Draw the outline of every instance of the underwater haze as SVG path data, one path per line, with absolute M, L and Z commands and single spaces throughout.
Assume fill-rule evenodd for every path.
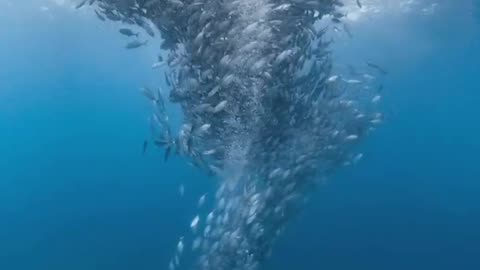
M 252 1 L 154 0 L 150 1 L 92 1 L 79 8 L 80 0 L 0 0 L 0 251 L 0 269 L 11 270 L 49 269 L 58 270 L 242 269 L 290 270 L 295 269 L 361 270 L 480 269 L 480 80 L 480 3 L 476 0 L 384 0 L 343 1 L 341 22 L 316 20 L 314 25 L 327 24 L 318 47 L 329 46 L 330 58 L 318 58 L 332 68 L 322 71 L 322 94 L 280 99 L 286 104 L 300 104 L 307 97 L 316 101 L 297 109 L 308 116 L 318 113 L 313 107 L 319 104 L 367 104 L 356 108 L 338 106 L 333 108 L 319 134 L 310 122 L 284 125 L 285 134 L 277 135 L 274 123 L 282 122 L 274 115 L 292 112 L 288 106 L 277 105 L 269 95 L 293 85 L 300 91 L 310 86 L 283 81 L 305 71 L 292 64 L 308 53 L 294 53 L 280 42 L 300 30 L 275 33 L 265 38 L 258 33 L 244 41 L 245 33 L 231 36 L 243 47 L 227 51 L 233 58 L 243 60 L 247 45 L 256 70 L 236 71 L 242 64 L 219 66 L 221 80 L 199 78 L 218 67 L 205 52 L 201 57 L 187 50 L 198 45 L 204 51 L 208 41 L 182 33 L 209 28 L 192 19 L 180 18 L 186 25 L 175 29 L 171 15 L 190 10 L 181 3 L 203 2 L 231 3 L 233 15 L 241 8 L 235 5 Z M 258 1 L 229 25 L 225 31 L 236 31 L 235 22 L 264 29 L 263 20 L 247 15 L 254 12 L 269 14 L 307 1 Z M 139 26 L 137 14 L 121 12 L 123 2 L 132 4 L 131 10 L 140 10 L 138 2 L 144 3 L 145 17 L 154 32 L 153 36 Z M 168 132 L 151 135 L 151 121 L 168 113 Z M 288 167 L 287 157 L 309 156 L 313 165 Z M 149 10 L 165 2 L 158 10 L 173 10 L 165 20 L 154 21 Z M 218 94 L 210 112 L 198 113 L 199 101 Z M 338 101 L 323 94 L 338 88 L 347 91 Z M 140 90 L 152 89 L 163 88 L 149 101 Z M 289 198 L 302 205 L 277 209 Z M 326 141 L 340 150 L 323 155 Z M 304 21 L 309 21 L 310 2 L 335 2 L 311 1 L 305 4 Z M 136 39 L 148 42 L 133 48 L 125 48 Z M 183 65 L 200 70 L 183 76 Z M 118 32 L 121 28 L 133 29 L 133 37 Z M 282 28 L 297 16 L 281 18 Z M 326 17 L 336 14 L 333 10 L 323 6 Z M 224 192 L 238 175 L 231 193 Z M 273 51 L 274 58 L 264 57 L 264 51 Z M 216 214 L 210 228 L 208 213 Z M 223 84 L 220 95 L 211 89 Z M 333 137 L 332 130 L 344 139 L 323 139 Z M 300 137 L 307 141 L 307 147 L 294 139 Z M 285 176 L 299 170 L 299 177 Z M 174 30 L 157 27 L 162 24 L 171 26 Z M 197 130 L 211 130 L 201 136 Z M 176 88 L 186 90 L 175 96 Z M 191 29 L 192 20 L 200 25 Z M 215 27 L 221 23 L 210 18 Z M 205 193 L 205 203 L 198 201 Z M 159 120 L 162 129 L 167 121 Z M 352 135 L 349 130 L 362 130 Z M 288 51 L 287 61 L 281 57 Z

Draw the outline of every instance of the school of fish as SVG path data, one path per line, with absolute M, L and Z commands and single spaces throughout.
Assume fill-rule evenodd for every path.
M 151 117 L 152 142 L 165 150 L 165 161 L 172 155 L 183 156 L 194 165 L 219 181 L 216 193 L 202 195 L 198 202 L 199 212 L 190 220 L 191 235 L 180 237 L 172 259 L 166 266 L 171 270 L 191 268 L 206 270 L 258 270 L 270 254 L 274 243 L 292 217 L 301 210 L 307 198 L 322 177 L 326 177 L 341 166 L 356 163 L 364 156 L 354 151 L 354 146 L 381 122 L 384 116 L 375 107 L 382 99 L 377 91 L 365 85 L 376 76 L 368 74 L 356 76 L 335 73 L 329 48 L 331 41 L 326 36 L 327 30 L 342 23 L 342 1 L 338 0 L 89 0 L 98 19 L 116 21 L 121 25 L 120 33 L 134 40 L 126 45 L 126 49 L 133 49 L 146 45 L 147 41 L 140 41 L 138 32 L 128 29 L 128 25 L 143 28 L 151 38 L 158 29 L 162 40 L 160 50 L 168 52 L 166 59 L 159 57 L 151 67 L 156 68 L 166 65 L 168 71 L 163 75 L 169 87 L 167 94 L 159 89 L 142 88 L 142 93 L 152 102 L 154 111 Z M 165 106 L 166 101 L 179 104 L 183 113 L 183 124 L 178 132 L 171 129 Z M 386 75 L 386 70 L 370 62 L 366 66 L 379 75 Z M 181 261 L 185 252 L 195 252 L 197 259 L 193 262 Z M 213 209 L 206 210 L 205 200 L 212 200 Z M 350 30 L 344 25 L 345 32 L 351 37 Z M 361 1 L 355 0 L 358 7 L 362 7 Z M 79 7 L 83 6 L 87 1 L 81 1 Z M 184 194 L 183 184 L 179 193 Z

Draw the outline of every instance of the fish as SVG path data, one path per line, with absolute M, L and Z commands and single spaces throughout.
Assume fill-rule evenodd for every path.
M 207 224 L 211 224 L 213 221 L 214 217 L 214 213 L 212 212 L 211 212 L 207 215 L 206 222 Z
M 152 64 L 152 69 L 156 69 L 161 67 L 167 64 L 164 62 L 154 62 L 156 63 Z
M 126 28 L 123 28 L 119 29 L 119 32 L 123 35 L 130 37 L 133 36 L 138 37 L 139 35 L 139 34 L 137 31 L 136 33 L 131 30 L 131 29 Z
M 154 31 L 153 30 L 148 23 L 143 23 L 141 26 L 149 36 L 154 37 L 155 35 Z
M 226 105 L 227 105 L 227 101 L 225 100 L 224 100 L 220 102 L 213 108 L 213 113 L 217 113 L 220 112 L 225 109 Z
M 102 20 L 100 21 L 104 21 L 107 19 L 105 17 L 96 10 L 95 9 L 95 13 L 98 19 Z
M 180 255 L 181 255 L 180 251 L 179 253 L 175 255 L 174 260 L 175 265 L 178 267 L 180 264 L 179 254 Z M 181 249 L 183 253 L 183 242 L 182 244 L 182 249 Z
M 143 144 L 142 153 L 145 154 L 148 146 L 148 140 L 144 140 Z
M 169 2 L 179 7 L 183 7 L 184 5 L 182 1 L 178 0 L 166 0 Z
M 212 124 L 205 123 L 207 124 L 204 124 L 197 129 L 199 133 L 203 133 L 202 134 L 206 132 L 210 129 L 211 125 Z
M 209 149 L 211 150 L 207 150 L 203 152 L 204 157 L 205 156 L 212 155 L 216 153 L 216 150 L 214 149 Z
M 181 255 L 183 252 L 184 248 L 183 237 L 180 237 L 179 241 L 177 245 L 177 253 Z
M 165 83 L 166 81 L 167 86 L 170 86 L 168 87 L 172 86 L 169 78 L 167 74 L 168 73 L 164 73 Z
M 200 246 L 202 242 L 202 238 L 199 236 L 193 240 L 192 245 L 192 249 L 193 251 L 198 250 L 198 249 Z
M 129 43 L 124 47 L 127 49 L 133 49 L 138 48 L 142 46 L 144 46 L 149 42 L 147 41 L 143 41 L 143 42 L 136 40 L 133 41 Z
M 348 79 L 343 81 L 346 83 L 349 84 L 358 84 L 362 83 L 362 81 L 355 79 Z
M 206 198 L 206 194 L 203 195 L 199 198 L 198 205 L 199 208 L 203 206 L 205 202 Z
M 198 226 L 200 219 L 198 215 L 196 216 L 195 216 L 191 222 L 190 226 L 193 232 L 196 233 L 198 228 Z
M 370 123 L 377 125 L 375 124 L 381 124 L 382 123 L 382 119 L 375 118 L 375 119 L 370 120 Z
M 82 1 L 74 7 L 77 9 L 79 9 L 84 6 L 87 2 L 87 0 L 82 0 Z
M 214 110 L 214 109 L 211 105 L 207 103 L 202 103 L 204 104 L 200 104 L 196 106 L 193 110 L 193 112 L 199 113 L 206 112 L 213 112 Z
M 358 135 L 354 134 L 352 134 L 347 136 L 346 135 L 345 140 L 350 141 L 354 141 L 358 139 Z
M 387 75 L 388 73 L 387 71 L 378 65 L 370 62 L 366 62 L 367 66 L 374 69 L 378 71 L 384 75 Z
M 376 78 L 375 77 L 369 74 L 365 73 L 364 75 L 363 73 L 363 77 L 368 80 L 372 80 Z
M 157 99 L 157 98 L 151 89 L 150 89 L 146 87 L 142 87 L 141 90 L 142 94 L 148 99 L 152 101 L 156 101 Z
M 332 76 L 327 79 L 327 83 L 328 81 L 329 83 L 337 81 L 337 79 L 340 77 L 338 75 L 334 75 Z
M 335 17 L 334 16 L 331 20 L 333 21 L 331 22 L 338 23 L 336 24 L 341 23 L 341 20 L 339 18 Z
M 356 154 L 352 160 L 352 163 L 355 164 L 359 162 L 363 157 L 363 154 L 362 153 L 358 153 L 357 156 Z
M 165 162 L 168 161 L 169 158 L 172 150 L 172 146 L 170 144 L 165 148 L 164 159 Z
M 378 103 L 380 101 L 381 97 L 380 95 L 376 95 L 372 98 L 371 102 L 374 104 Z
M 162 139 L 157 139 L 154 141 L 155 142 L 153 143 L 159 147 L 163 147 L 167 146 L 170 142 L 168 140 Z
M 362 8 L 362 4 L 361 4 L 360 0 L 356 0 L 357 6 L 361 9 Z
M 220 88 L 221 87 L 217 86 L 215 87 L 208 93 L 207 97 L 209 97 L 209 98 L 213 96 L 217 93 L 218 93 L 218 92 Z
M 291 6 L 291 4 L 282 4 L 273 9 L 275 11 L 284 11 L 288 10 Z

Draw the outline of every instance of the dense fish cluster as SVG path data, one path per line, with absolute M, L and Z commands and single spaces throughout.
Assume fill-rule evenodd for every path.
M 169 89 L 168 100 L 181 106 L 184 116 L 183 124 L 178 133 L 171 131 L 165 109 L 165 98 L 161 91 L 144 88 L 143 92 L 152 102 L 155 111 L 152 117 L 153 143 L 165 149 L 165 159 L 174 154 L 184 156 L 194 165 L 220 180 L 216 195 L 200 197 L 198 204 L 201 209 L 208 198 L 214 199 L 214 207 L 205 215 L 202 210 L 190 222 L 193 237 L 181 237 L 168 268 L 172 270 L 188 266 L 181 262 L 182 253 L 193 250 L 199 254 L 194 269 L 215 270 L 256 270 L 269 255 L 273 244 L 288 222 L 300 208 L 316 180 L 342 165 L 358 162 L 363 154 L 352 154 L 352 147 L 383 119 L 374 109 L 380 98 L 379 94 L 363 86 L 364 80 L 336 74 L 332 70 L 332 62 L 326 34 L 329 24 L 340 25 L 343 15 L 339 10 L 343 3 L 337 0 L 93 0 L 97 17 L 142 27 L 153 36 L 152 25 L 159 29 L 162 39 L 161 49 L 169 51 L 168 59 L 159 59 L 152 67 L 167 65 L 169 69 L 165 76 Z M 121 34 L 134 38 L 139 34 L 122 26 Z M 134 40 L 126 48 L 134 48 L 144 45 L 144 41 Z M 381 67 L 368 62 L 369 67 L 380 73 L 387 73 Z M 365 73 L 367 80 L 374 77 Z

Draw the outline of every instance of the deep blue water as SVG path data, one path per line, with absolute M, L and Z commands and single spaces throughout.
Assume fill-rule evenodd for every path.
M 0 249 L 0 269 L 16 270 L 39 269 L 117 269 L 165 269 L 174 249 L 178 236 L 186 232 L 199 195 L 213 189 L 215 182 L 177 158 L 163 164 L 162 152 L 151 149 L 142 156 L 142 143 L 148 134 L 149 106 L 137 89 L 144 84 L 164 84 L 160 75 L 149 68 L 156 54 L 154 41 L 145 49 L 130 52 L 123 49 L 125 39 L 117 34 L 118 26 L 108 23 L 101 24 L 90 15 L 52 6 L 48 12 L 41 12 L 36 4 L 7 7 L 4 3 L 0 12 Z M 480 80 L 480 17 L 469 1 L 441 1 L 444 6 L 433 16 L 398 15 L 373 17 L 353 27 L 355 38 L 335 45 L 339 61 L 359 62 L 371 59 L 389 68 L 383 103 L 388 120 L 360 146 L 365 157 L 357 166 L 338 169 L 336 174 L 318 189 L 305 210 L 291 223 L 264 269 L 369 269 L 480 269 L 480 142 Z M 182 183 L 186 186 L 185 196 L 180 198 L 177 187 Z M 178 108 L 170 107 L 179 119 Z

